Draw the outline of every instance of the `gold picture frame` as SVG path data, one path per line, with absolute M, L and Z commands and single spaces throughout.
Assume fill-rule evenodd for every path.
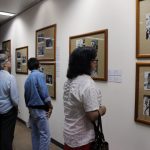
M 95 80 L 107 81 L 108 71 L 108 29 L 104 29 L 104 30 L 97 31 L 84 34 L 73 36 L 72 35 L 69 39 L 69 49 L 70 55 L 75 48 L 79 47 L 88 46 L 92 46 L 96 48 L 97 50 L 97 68 L 95 72 L 92 77 L 93 77 L 94 81 Z
M 11 40 L 5 40 L 7 41 L 3 41 L 2 44 L 2 48 L 6 53 L 10 62 L 11 62 Z M 11 73 L 11 69 L 10 67 L 8 71 Z
M 139 58 L 150 58 L 150 1 L 148 0 L 136 0 L 136 57 Z
M 26 46 L 24 47 L 16 48 L 16 56 L 15 54 L 16 58 L 16 74 L 28 74 L 28 69 L 27 65 L 28 57 L 28 46 Z
M 56 64 L 54 63 L 44 62 L 40 62 L 40 71 L 44 73 L 46 77 L 46 83 L 48 88 L 49 94 L 51 97 L 51 98 L 56 99 Z
M 56 24 L 43 28 L 36 31 L 36 56 L 38 60 L 43 61 L 54 61 L 56 60 L 55 56 L 56 58 Z
M 135 89 L 136 87 L 135 102 L 135 121 L 147 124 L 150 124 L 150 63 L 149 63 L 140 62 L 136 63 L 136 85 Z

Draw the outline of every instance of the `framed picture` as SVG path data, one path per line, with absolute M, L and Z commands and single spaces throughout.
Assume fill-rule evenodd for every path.
M 6 53 L 10 62 L 11 62 L 11 40 L 6 40 L 8 41 L 3 41 L 2 44 L 2 48 L 5 52 L 6 50 Z M 11 67 L 8 71 L 11 73 Z
M 69 40 L 69 47 L 70 55 L 75 48 L 87 46 L 91 46 L 97 49 L 97 56 L 96 60 L 97 66 L 96 70 L 94 71 L 93 72 L 91 76 L 92 76 L 94 80 L 100 80 L 107 81 L 108 67 L 108 30 L 106 29 L 104 30 L 102 30 L 94 32 L 83 34 L 81 35 L 71 36 Z
M 136 57 L 139 58 L 150 58 L 150 48 L 149 50 L 150 44 L 150 0 L 136 0 Z
M 56 64 L 54 63 L 48 63 L 40 62 L 40 71 L 44 73 L 45 75 L 46 83 L 48 88 L 49 94 L 51 97 L 55 99 L 56 97 Z
M 38 30 L 36 32 L 36 55 L 37 59 L 41 61 L 45 60 L 47 61 L 52 60 L 50 61 L 55 61 L 56 53 L 56 24 L 52 25 Z
M 28 57 L 28 46 L 24 47 L 21 47 L 16 49 L 16 73 L 19 74 L 28 74 L 28 69 L 27 65 Z
M 135 121 L 140 122 L 147 124 L 150 124 L 150 63 L 140 63 L 140 62 L 136 64 L 136 87 L 135 104 Z

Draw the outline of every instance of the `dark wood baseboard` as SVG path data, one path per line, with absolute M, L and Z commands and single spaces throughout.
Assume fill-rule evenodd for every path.
M 64 145 L 55 140 L 56 139 L 51 138 L 51 142 L 61 148 L 64 149 Z
M 64 149 L 64 145 L 55 140 L 56 139 L 51 138 L 51 142 L 57 146 L 63 149 Z M 23 120 L 19 118 L 16 118 L 25 125 L 26 125 L 26 122 Z

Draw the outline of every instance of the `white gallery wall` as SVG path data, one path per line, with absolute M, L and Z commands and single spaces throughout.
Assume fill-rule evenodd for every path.
M 57 23 L 56 42 L 56 100 L 52 101 L 54 108 L 53 113 L 49 121 L 50 123 L 51 134 L 54 139 L 63 144 L 63 121 L 64 117 L 63 100 L 63 86 L 66 76 L 69 54 L 69 36 L 72 36 L 104 29 L 108 29 L 108 70 L 117 70 L 121 71 L 121 82 L 119 83 L 109 81 L 105 82 L 96 81 L 97 86 L 100 88 L 103 96 L 103 103 L 107 108 L 107 113 L 103 118 L 103 123 L 105 136 L 110 145 L 110 150 L 150 150 L 150 127 L 147 125 L 139 124 L 134 121 L 135 86 L 135 65 L 136 61 L 135 54 L 135 43 L 136 35 L 135 31 L 136 23 L 135 10 L 136 4 L 135 0 L 112 0 L 114 1 L 106 0 L 45 0 L 2 26 L 0 29 L 0 42 L 10 39 L 12 48 L 12 74 L 16 77 L 20 95 L 19 110 L 19 117 L 26 122 L 28 121 L 28 112 L 24 102 L 24 83 L 27 77 L 26 75 L 15 74 L 15 49 L 19 47 L 29 46 L 29 57 L 35 57 L 35 30 Z

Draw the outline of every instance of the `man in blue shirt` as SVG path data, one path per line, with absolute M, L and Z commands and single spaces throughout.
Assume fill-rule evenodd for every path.
M 32 71 L 31 72 L 27 79 L 25 83 L 25 101 L 26 105 L 29 109 L 30 117 L 30 123 L 32 130 L 32 150 L 49 150 L 50 140 L 50 134 L 48 122 L 48 119 L 50 116 L 53 108 L 51 103 L 51 99 L 48 93 L 48 89 L 46 84 L 45 75 L 37 69 L 39 69 L 39 61 L 35 58 L 30 58 L 28 61 L 28 69 Z
M 17 117 L 18 107 L 18 103 L 19 99 L 17 87 L 15 78 L 14 77 L 14 76 L 9 73 L 8 70 L 10 70 L 11 65 L 7 55 L 4 53 L 6 52 L 1 50 L 0 53 L 0 150 L 12 150 L 12 144 L 14 135 L 14 131 Z

